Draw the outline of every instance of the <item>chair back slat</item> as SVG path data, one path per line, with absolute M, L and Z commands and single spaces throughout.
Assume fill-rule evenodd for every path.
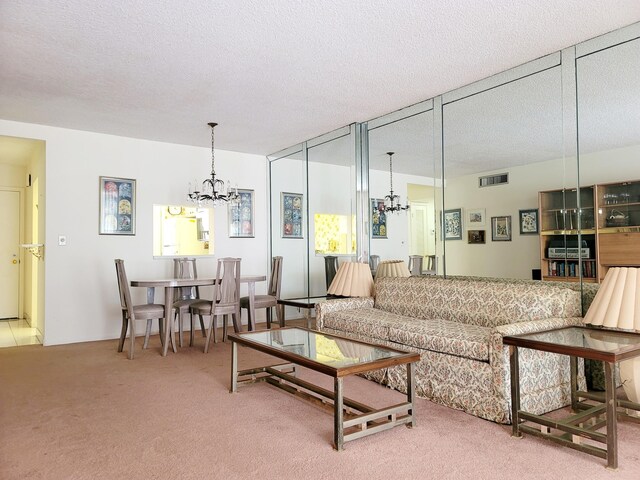
M 422 271 L 423 257 L 420 255 L 410 255 L 409 260 L 409 264 L 408 268 L 412 276 L 413 275 L 421 275 Z
M 189 279 L 197 279 L 196 261 L 196 258 L 188 258 L 174 258 L 174 278 Z M 179 296 L 177 300 L 199 299 L 199 287 L 181 287 Z
M 338 267 L 338 256 L 325 256 L 325 274 L 326 286 L 327 290 L 328 290 L 336 274 Z
M 240 291 L 240 258 L 233 258 L 227 257 L 218 260 L 216 276 L 216 284 L 214 288 L 214 296 L 219 302 L 219 306 L 223 306 L 237 304 L 239 305 Z
M 282 268 L 283 256 L 275 256 L 272 260 L 271 273 L 268 290 L 268 295 L 274 296 L 278 301 L 280 298 L 280 292 L 282 272 Z
M 133 310 L 133 305 L 131 299 L 129 285 L 127 278 L 123 259 L 115 259 L 115 263 L 118 283 L 118 286 L 122 310 L 126 310 L 127 312 L 128 318 L 134 319 Z

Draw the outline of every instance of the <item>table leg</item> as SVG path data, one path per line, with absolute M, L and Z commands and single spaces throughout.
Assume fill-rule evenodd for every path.
M 238 370 L 237 362 L 238 344 L 232 340 L 231 343 L 232 350 L 231 357 L 231 376 L 230 389 L 230 393 L 234 393 L 237 392 L 237 388 Z
M 172 312 L 174 296 L 174 289 L 171 287 L 165 287 L 165 317 L 164 340 L 162 355 L 165 356 L 167 355 L 168 346 L 170 341 L 171 341 L 174 353 L 178 353 L 173 338 L 173 323 Z
M 249 324 L 248 326 L 249 330 L 254 331 L 256 326 L 255 307 L 255 282 L 248 282 L 249 300 Z
M 334 448 L 339 451 L 343 449 L 344 440 L 343 419 L 343 379 L 337 376 L 334 380 Z
M 415 386 L 414 363 L 407 363 L 407 400 L 411 405 L 410 416 L 411 414 L 411 422 L 407 424 L 407 427 L 411 428 L 416 426 L 415 405 Z
M 521 437 L 522 435 L 519 430 L 519 424 L 520 396 L 519 371 L 518 348 L 511 345 L 509 347 L 510 365 L 511 387 L 512 420 L 512 436 L 517 437 Z
M 571 407 L 574 412 L 577 411 L 578 405 L 578 398 L 577 394 L 578 388 L 577 378 L 578 368 L 578 364 L 577 357 L 573 356 L 570 356 L 570 364 L 571 386 Z
M 607 468 L 613 469 L 617 469 L 618 465 L 617 438 L 617 405 L 614 363 L 604 362 L 605 372 L 606 406 L 606 422 L 607 454 Z

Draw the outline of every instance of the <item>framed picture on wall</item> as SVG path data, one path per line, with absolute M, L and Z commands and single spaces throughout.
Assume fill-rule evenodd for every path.
M 462 240 L 462 209 L 452 209 L 450 210 L 444 210 L 444 240 Z
M 371 199 L 372 229 L 372 238 L 387 238 L 387 219 L 385 209 L 384 200 L 380 199 Z
M 303 238 L 303 194 L 297 193 L 281 192 L 281 208 L 282 238 Z
M 483 227 L 485 224 L 486 213 L 485 209 L 468 209 L 467 212 L 467 228 L 471 229 L 478 227 Z
M 492 241 L 511 241 L 512 237 L 511 230 L 511 216 L 499 216 L 495 217 L 491 217 L 492 235 Z
M 135 235 L 136 205 L 136 180 L 123 178 L 99 176 L 99 234 L 114 235 Z
M 538 209 L 527 209 L 525 210 L 519 210 L 519 216 L 520 234 L 523 235 L 533 234 L 534 235 L 539 233 Z
M 239 200 L 236 202 L 229 202 L 228 207 L 229 238 L 250 238 L 254 237 L 254 190 L 238 189 Z
M 468 235 L 468 244 L 485 244 L 485 230 L 469 230 L 467 231 Z

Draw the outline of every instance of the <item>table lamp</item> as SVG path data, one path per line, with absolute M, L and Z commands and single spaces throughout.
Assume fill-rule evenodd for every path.
M 329 287 L 327 293 L 331 295 L 346 297 L 368 297 L 373 296 L 373 280 L 370 268 L 367 263 L 350 262 L 344 262 L 339 267 L 334 278 Z
M 407 277 L 411 276 L 408 268 L 406 264 L 403 260 L 388 260 L 380 263 L 377 270 L 376 275 L 376 279 L 387 277 Z
M 611 267 L 608 271 L 584 319 L 584 323 L 605 327 L 640 332 L 640 268 L 632 267 Z M 620 375 L 625 393 L 630 400 L 636 403 L 640 401 L 640 358 L 636 358 L 620 362 Z

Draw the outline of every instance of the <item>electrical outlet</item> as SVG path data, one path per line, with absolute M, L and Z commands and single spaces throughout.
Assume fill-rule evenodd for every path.
M 59 235 L 58 238 L 58 245 L 61 246 L 66 246 L 67 244 L 67 239 L 66 235 Z

